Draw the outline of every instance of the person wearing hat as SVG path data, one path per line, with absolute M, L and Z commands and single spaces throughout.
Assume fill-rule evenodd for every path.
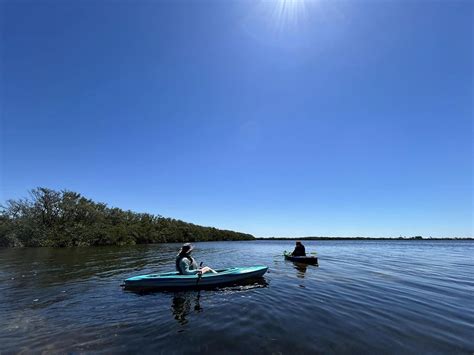
M 210 272 L 217 273 L 217 272 L 209 267 L 205 267 L 199 268 L 194 258 L 190 255 L 194 247 L 189 243 L 185 243 L 180 250 L 176 258 L 176 269 L 180 274 L 185 275 L 191 275 L 200 273 L 202 274 Z
M 296 245 L 294 251 L 292 252 L 292 256 L 306 256 L 305 248 L 303 244 L 299 241 L 296 241 Z

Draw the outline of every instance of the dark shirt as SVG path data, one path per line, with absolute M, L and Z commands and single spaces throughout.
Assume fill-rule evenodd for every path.
M 296 245 L 294 251 L 292 252 L 292 256 L 306 256 L 305 249 L 305 248 L 302 244 L 300 245 Z

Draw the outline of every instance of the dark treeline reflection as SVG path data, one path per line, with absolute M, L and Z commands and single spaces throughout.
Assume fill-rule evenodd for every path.
M 229 240 L 248 240 L 253 239 L 253 235 L 209 227 L 205 227 L 170 218 L 146 213 L 137 213 L 116 208 L 110 208 L 104 203 L 98 203 L 86 198 L 75 192 L 65 190 L 57 191 L 45 188 L 38 188 L 30 191 L 30 198 L 7 201 L 5 206 L 1 206 L 0 213 L 0 247 L 39 247 L 46 246 L 61 247 L 111 245 L 127 245 L 169 242 L 183 242 Z

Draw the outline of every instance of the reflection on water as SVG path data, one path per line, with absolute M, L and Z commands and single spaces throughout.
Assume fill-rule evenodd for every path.
M 291 261 L 287 261 L 288 264 L 292 264 L 294 269 L 298 270 L 297 271 L 296 275 L 298 279 L 299 278 L 303 279 L 308 269 L 308 267 L 311 269 L 318 267 L 318 264 L 314 265 L 315 264 L 310 264 L 297 262 Z
M 192 310 L 198 313 L 203 311 L 203 309 L 200 304 L 200 291 L 195 292 L 183 292 L 175 293 L 172 299 L 171 309 L 175 319 L 182 325 L 186 324 L 189 321 L 185 318 L 191 313 L 191 309 Z M 194 307 L 191 305 L 194 304 Z
M 201 292 L 214 293 L 222 293 L 227 295 L 231 295 L 256 289 L 269 287 L 269 285 L 264 277 L 259 277 L 240 281 L 231 285 L 220 287 L 203 288 L 198 290 L 187 290 L 179 291 L 144 289 L 123 289 L 127 293 L 133 293 L 145 297 L 153 294 L 158 295 L 172 295 L 171 300 L 171 311 L 174 319 L 181 325 L 185 325 L 188 323 L 190 314 L 195 314 L 200 313 L 204 310 L 201 304 Z
M 299 278 L 304 278 L 307 270 L 308 266 L 307 264 L 299 263 L 292 263 L 294 264 L 294 268 L 298 271 L 297 272 L 296 276 Z
M 470 353 L 474 348 L 473 334 L 474 314 L 472 304 L 474 243 L 466 241 L 340 241 L 308 242 L 308 248 L 318 247 L 318 253 L 324 262 L 323 267 L 285 262 L 281 252 L 289 247 L 286 241 L 257 241 L 253 242 L 222 242 L 196 243 L 196 258 L 218 269 L 233 266 L 266 265 L 270 267 L 264 278 L 232 286 L 205 291 L 155 292 L 142 293 L 124 292 L 119 286 L 127 277 L 174 270 L 174 258 L 180 244 L 166 244 L 126 247 L 0 250 L 0 353 L 56 353 L 87 352 L 128 353 L 142 352 L 155 353 L 181 352 L 186 353 L 213 353 L 246 352 L 291 354 L 334 353 L 387 353 L 427 353 Z M 305 316 L 293 309 L 305 310 Z
M 195 313 L 200 313 L 204 310 L 201 304 L 201 290 L 197 291 L 185 291 L 173 293 L 171 306 L 171 310 L 175 320 L 177 320 L 179 324 L 184 325 L 188 323 L 187 316 L 194 312 Z M 221 292 L 232 293 L 248 291 L 254 289 L 267 287 L 268 284 L 263 277 L 262 278 L 258 278 L 241 282 L 232 286 L 224 287 L 215 289 L 214 292 Z

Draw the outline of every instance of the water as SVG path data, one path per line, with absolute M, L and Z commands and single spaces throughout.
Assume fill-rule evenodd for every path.
M 122 290 L 119 285 L 125 278 L 139 274 L 172 270 L 178 245 L 168 244 L 114 248 L 38 249 L 0 250 L 0 352 L 90 352 L 202 353 L 206 352 L 287 354 L 302 353 L 450 353 L 471 354 L 474 350 L 474 241 L 322 241 L 305 243 L 307 251 L 317 251 L 321 266 L 300 267 L 283 259 L 282 251 L 292 249 L 293 243 L 286 241 L 196 243 L 195 259 L 215 268 L 264 264 L 270 268 L 263 282 L 211 291 L 136 293 Z

